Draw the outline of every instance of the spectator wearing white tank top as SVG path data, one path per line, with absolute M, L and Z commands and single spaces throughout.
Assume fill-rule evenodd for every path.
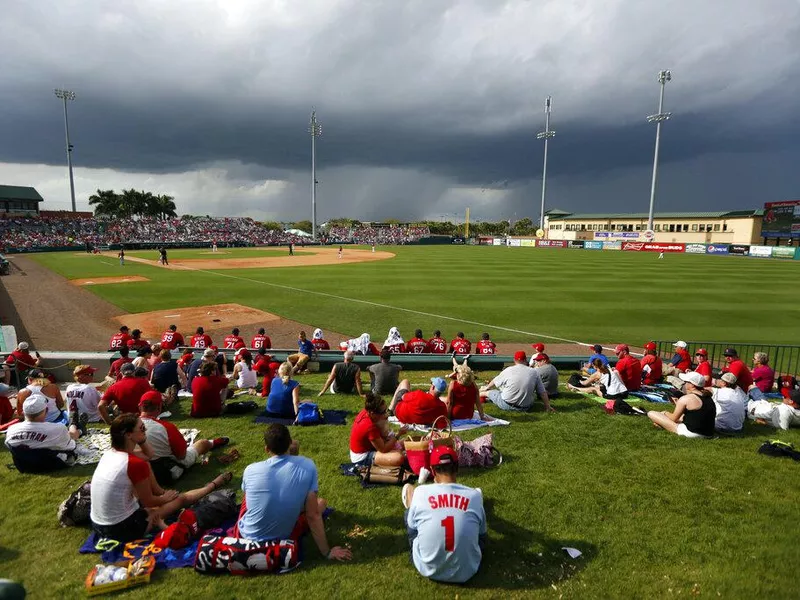
M 257 372 L 253 367 L 252 354 L 246 349 L 243 348 L 238 350 L 235 356 L 235 364 L 232 372 L 229 378 L 235 379 L 236 383 L 237 389 L 243 389 L 250 390 L 255 394 L 255 389 L 258 383 L 258 377 Z

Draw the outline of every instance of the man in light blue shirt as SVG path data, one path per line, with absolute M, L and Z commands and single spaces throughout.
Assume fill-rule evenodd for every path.
M 486 539 L 487 527 L 482 494 L 480 489 L 457 484 L 458 458 L 454 450 L 446 446 L 438 446 L 431 452 L 431 469 L 436 483 L 417 487 L 407 484 L 402 491 L 403 504 L 408 508 L 405 519 L 409 537 L 413 564 L 420 574 L 437 581 L 453 583 L 463 583 L 470 579 L 479 568 Z
M 316 465 L 310 459 L 289 454 L 290 447 L 296 455 L 296 445 L 292 448 L 292 440 L 288 428 L 279 424 L 271 424 L 264 433 L 266 449 L 270 456 L 267 460 L 249 465 L 244 471 L 242 483 L 244 497 L 235 535 L 242 538 L 261 541 L 292 539 L 298 541 L 309 529 L 320 552 L 328 559 L 349 560 L 353 557 L 349 549 L 338 547 L 330 547 L 325 533 L 322 515 L 327 505 L 325 500 L 318 498 L 318 481 Z

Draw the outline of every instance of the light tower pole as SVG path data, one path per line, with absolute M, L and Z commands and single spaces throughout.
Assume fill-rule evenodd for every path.
M 67 100 L 75 100 L 76 94 L 71 91 L 63 89 L 54 89 L 55 96 L 63 100 L 64 112 L 66 143 L 67 160 L 69 177 L 71 200 L 72 211 L 76 213 L 76 205 L 74 183 L 71 154 L 73 147 L 70 141 L 68 122 Z
M 550 119 L 552 99 L 549 95 L 545 100 L 546 130 L 537 134 L 537 139 L 544 139 L 544 149 L 543 170 L 542 181 L 541 204 L 539 228 L 544 230 L 544 218 L 546 191 L 547 162 L 548 152 L 548 141 L 555 136 L 556 132 L 550 130 Z
M 312 201 L 312 239 L 316 240 L 317 237 L 316 232 L 317 221 L 316 214 L 316 190 L 318 182 L 316 178 L 316 138 L 320 136 L 322 132 L 322 128 L 316 117 L 316 111 L 312 109 L 310 124 L 308 129 L 311 135 L 312 161 L 311 167 L 312 171 L 311 193 Z
M 648 218 L 648 230 L 653 231 L 654 207 L 658 174 L 658 164 L 660 141 L 660 136 L 662 123 L 671 117 L 671 113 L 663 111 L 664 95 L 666 82 L 671 81 L 671 72 L 668 70 L 661 70 L 658 74 L 658 79 L 660 86 L 660 92 L 658 113 L 648 116 L 647 121 L 651 123 L 656 122 L 656 133 L 654 157 L 650 199 Z

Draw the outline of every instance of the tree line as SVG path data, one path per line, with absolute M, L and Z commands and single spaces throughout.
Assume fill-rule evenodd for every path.
M 113 190 L 98 190 L 89 199 L 89 204 L 94 206 L 95 216 L 105 216 L 119 218 L 144 217 L 155 217 L 163 219 L 176 217 L 176 207 L 173 197 L 168 195 L 155 195 L 149 192 L 130 189 L 117 193 Z

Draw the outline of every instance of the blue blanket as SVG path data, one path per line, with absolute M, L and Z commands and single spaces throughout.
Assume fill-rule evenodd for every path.
M 82 554 L 102 552 L 101 558 L 102 562 L 107 564 L 139 558 L 147 546 L 152 542 L 153 536 L 149 535 L 137 544 L 128 544 L 127 556 L 124 555 L 126 546 L 106 538 L 100 538 L 96 532 L 92 532 L 79 550 Z M 167 548 L 156 555 L 156 568 L 168 569 L 190 567 L 194 565 L 194 558 L 200 540 L 194 540 L 187 547 L 176 550 Z
M 324 416 L 324 422 L 318 425 L 346 425 L 346 417 L 350 412 L 345 410 L 324 409 L 322 412 Z M 265 424 L 276 423 L 288 426 L 295 425 L 294 419 L 288 418 L 281 418 L 264 415 L 263 413 L 255 417 L 254 422 L 260 424 Z

